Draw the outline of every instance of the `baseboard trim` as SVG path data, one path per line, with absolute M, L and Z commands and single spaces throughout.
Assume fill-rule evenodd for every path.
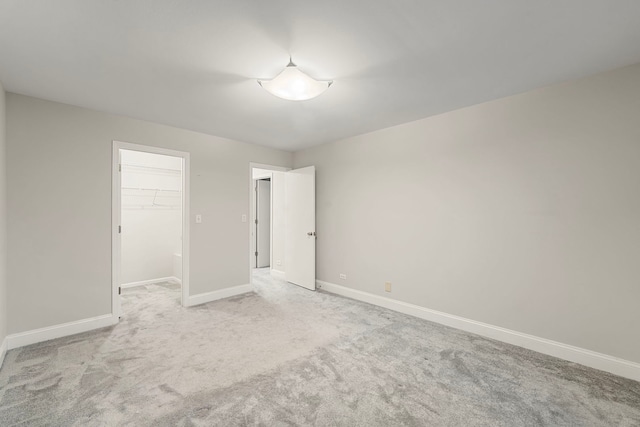
M 163 282 L 176 281 L 176 280 L 180 282 L 179 279 L 176 278 L 172 276 L 168 276 L 170 277 L 165 277 L 147 280 L 135 282 L 126 283 L 119 286 L 123 289 L 131 288 L 150 284 L 154 284 Z
M 285 278 L 285 272 L 280 270 L 272 269 L 270 273 L 272 277 L 283 280 L 287 280 Z
M 53 339 L 85 332 L 92 330 L 114 325 L 118 323 L 118 317 L 110 314 L 95 317 L 33 330 L 15 334 L 8 335 L 6 339 L 8 350 Z
M 453 315 L 412 304 L 403 302 L 323 281 L 317 280 L 316 284 L 322 290 L 347 297 L 448 326 L 525 348 L 621 376 L 627 378 L 640 381 L 640 364 L 604 354 L 535 336 Z
M 226 298 L 245 293 L 252 292 L 253 288 L 251 284 L 243 284 L 245 285 L 240 285 L 215 291 L 189 296 L 186 306 L 189 307 L 206 303 L 217 300 Z
M 4 337 L 1 344 L 0 345 L 0 368 L 1 370 L 8 348 L 8 342 L 7 337 Z

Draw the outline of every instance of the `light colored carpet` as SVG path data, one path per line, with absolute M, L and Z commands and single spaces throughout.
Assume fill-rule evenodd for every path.
M 105 426 L 210 426 L 259 425 L 382 426 L 401 425 L 484 426 L 557 425 L 570 426 L 640 426 L 640 383 L 370 305 L 321 292 L 312 292 L 270 277 L 264 269 L 255 273 L 256 292 L 187 309 L 179 306 L 179 287 L 167 283 L 124 290 L 122 299 L 125 316 L 116 326 L 9 351 L 0 374 L 0 425 Z

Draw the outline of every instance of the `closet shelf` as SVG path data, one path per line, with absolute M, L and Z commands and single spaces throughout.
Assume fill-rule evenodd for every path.
M 181 193 L 181 190 L 170 190 L 166 189 L 150 188 L 146 188 L 126 187 L 121 187 L 123 191 L 124 190 L 128 190 L 147 191 L 153 191 L 170 192 Z
M 121 205 L 123 209 L 132 210 L 142 209 L 155 210 L 164 210 L 181 209 L 182 192 L 178 190 L 169 190 L 149 188 L 127 187 L 122 187 L 122 200 Z
M 148 166 L 144 166 L 129 164 L 122 164 L 122 172 L 125 173 L 141 174 L 164 175 L 174 175 L 179 176 L 182 174 L 181 170 L 154 167 Z
M 160 211 L 161 210 L 180 210 L 182 206 L 170 206 L 148 205 L 122 205 L 122 209 L 125 210 L 148 210 L 152 211 L 156 210 Z

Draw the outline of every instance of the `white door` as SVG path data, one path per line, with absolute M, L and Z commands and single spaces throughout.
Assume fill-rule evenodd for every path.
M 286 268 L 285 277 L 287 281 L 299 285 L 308 289 L 315 290 L 315 247 L 316 243 L 315 222 L 315 166 L 310 166 L 304 168 L 292 170 L 285 174 L 285 204 L 286 220 L 285 243 L 285 264 Z
M 256 267 L 261 268 L 270 266 L 270 250 L 271 196 L 271 182 L 265 179 L 261 179 L 256 181 L 256 244 Z

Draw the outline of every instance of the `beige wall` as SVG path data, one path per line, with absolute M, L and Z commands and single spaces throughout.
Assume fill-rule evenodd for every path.
M 7 238 L 6 233 L 7 229 L 6 216 L 7 218 L 6 205 L 6 129 L 5 91 L 0 81 L 0 346 L 7 334 L 7 273 L 6 275 Z
M 569 83 L 549 87 L 313 148 L 293 155 L 295 168 L 314 164 L 317 169 L 317 271 L 319 279 L 406 302 L 630 360 L 640 363 L 640 308 L 640 64 Z M 392 294 L 384 293 L 384 281 L 393 282 Z M 339 273 L 347 273 L 348 281 L 339 280 Z
M 290 167 L 292 154 L 207 135 L 9 93 L 7 97 L 8 145 L 8 244 L 11 249 L 9 256 L 9 333 L 15 333 L 111 313 L 111 173 L 112 139 L 191 152 L 191 236 L 190 291 L 192 295 L 249 283 L 249 240 L 247 223 L 241 223 L 241 214 L 249 214 L 249 161 Z M 203 224 L 195 224 L 194 214 L 202 214 Z

